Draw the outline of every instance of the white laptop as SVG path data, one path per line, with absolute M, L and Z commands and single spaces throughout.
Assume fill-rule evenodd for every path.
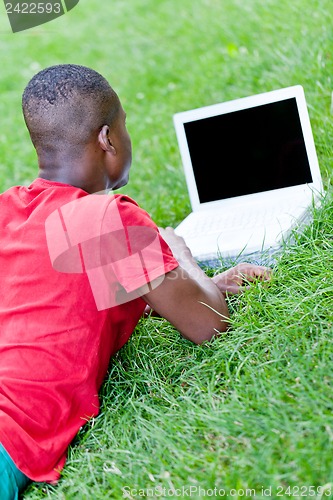
M 191 203 L 192 211 L 176 229 L 176 233 L 183 236 L 193 255 L 198 261 L 211 262 L 217 259 L 245 257 L 258 252 L 273 252 L 279 248 L 290 232 L 304 220 L 313 204 L 320 200 L 323 188 L 303 87 L 298 85 L 265 93 L 175 114 L 174 123 Z

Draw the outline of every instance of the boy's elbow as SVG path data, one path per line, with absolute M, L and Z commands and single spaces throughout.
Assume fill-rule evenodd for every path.
M 221 333 L 225 333 L 227 331 L 229 323 L 228 321 L 229 317 L 225 317 L 222 321 L 220 318 L 217 322 L 216 319 L 212 324 L 208 325 L 203 325 L 199 328 L 193 328 L 189 331 L 185 332 L 181 332 L 182 336 L 187 339 L 198 345 L 200 345 L 211 340 L 215 337 L 219 336 Z

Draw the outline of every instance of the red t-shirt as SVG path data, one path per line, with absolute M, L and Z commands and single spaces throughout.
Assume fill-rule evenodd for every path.
M 148 214 L 126 195 L 89 195 L 84 191 L 69 185 L 37 179 L 28 187 L 14 187 L 0 195 L 0 408 L 0 440 L 19 469 L 34 481 L 53 481 L 58 479 L 66 459 L 67 447 L 85 421 L 98 414 L 99 404 L 98 392 L 105 376 L 111 356 L 127 342 L 142 314 L 146 304 L 135 291 L 140 287 L 174 269 L 178 264 Z

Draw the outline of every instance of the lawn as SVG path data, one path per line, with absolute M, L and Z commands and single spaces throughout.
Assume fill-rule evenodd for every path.
M 101 414 L 81 430 L 69 451 L 68 461 L 58 486 L 31 484 L 23 498 L 94 499 L 200 497 L 258 498 L 333 498 L 333 310 L 333 204 L 331 196 L 333 143 L 333 0 L 111 0 L 82 0 L 70 13 L 43 26 L 20 33 L 11 33 L 4 6 L 0 6 L 0 47 L 1 51 L 0 98 L 0 187 L 3 191 L 13 184 L 28 183 L 36 176 L 36 159 L 20 110 L 21 93 L 28 80 L 41 68 L 57 63 L 75 63 L 90 66 L 105 75 L 119 95 L 126 111 L 128 127 L 133 143 L 133 163 L 130 182 L 122 191 L 136 199 L 161 226 L 177 224 L 191 210 L 171 117 L 175 112 L 297 84 L 304 86 L 320 167 L 328 194 L 321 209 L 314 211 L 314 221 L 295 241 L 286 246 L 274 270 L 274 279 L 269 287 L 255 283 L 243 296 L 230 300 L 231 327 L 228 333 L 203 346 L 196 346 L 185 340 L 163 319 L 142 320 L 128 343 L 113 359 L 101 395 Z

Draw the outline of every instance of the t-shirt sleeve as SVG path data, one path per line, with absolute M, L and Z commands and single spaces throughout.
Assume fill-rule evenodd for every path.
M 135 201 L 126 196 L 116 195 L 109 203 L 103 219 L 102 231 L 105 235 L 105 244 L 101 246 L 101 260 L 107 264 L 121 286 L 129 293 L 147 285 L 149 290 L 152 282 L 155 281 L 154 287 L 161 283 L 167 273 L 177 267 L 178 263 L 169 247 L 160 234 L 158 228 L 147 212 L 140 208 Z
M 147 293 L 161 283 L 168 272 L 176 268 L 178 264 L 169 247 L 161 236 L 156 225 L 146 211 L 140 208 L 135 201 L 124 195 L 101 195 L 89 195 L 65 204 L 51 214 L 47 219 L 45 225 L 48 248 L 52 265 L 55 270 L 65 273 L 86 273 L 98 310 L 103 310 L 132 300 Z

